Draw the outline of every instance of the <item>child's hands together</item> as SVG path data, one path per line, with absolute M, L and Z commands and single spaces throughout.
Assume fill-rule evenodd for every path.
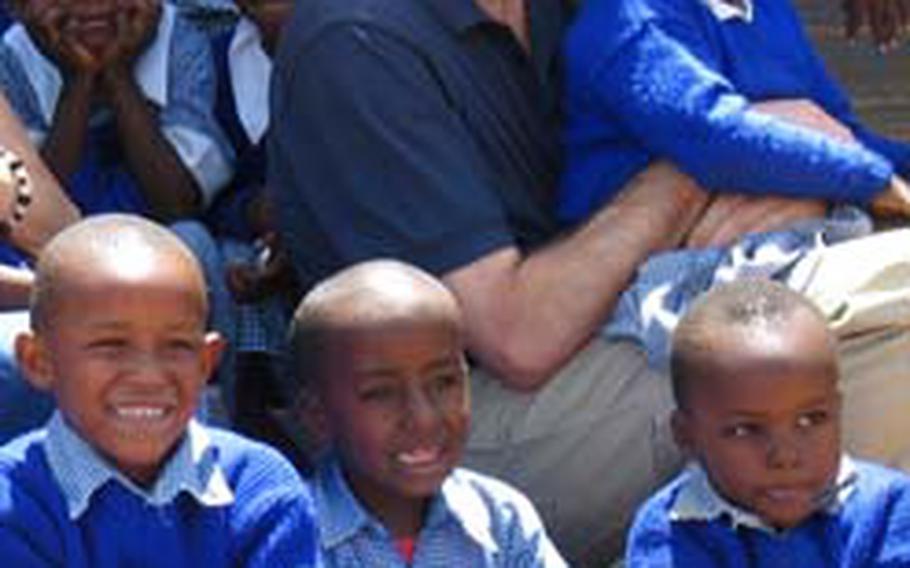
M 103 63 L 110 65 L 120 64 L 127 69 L 132 68 L 132 64 L 156 35 L 158 22 L 161 16 L 161 2 L 154 0 L 118 0 L 116 17 L 115 36 L 109 48 L 103 56 Z
M 20 17 L 44 55 L 57 64 L 66 75 L 70 76 L 80 74 L 94 67 L 94 57 L 89 49 L 79 40 L 76 22 L 70 16 L 66 7 L 50 0 L 34 0 L 22 4 Z

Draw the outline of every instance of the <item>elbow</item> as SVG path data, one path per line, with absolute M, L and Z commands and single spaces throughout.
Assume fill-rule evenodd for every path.
M 505 387 L 516 391 L 529 392 L 535 391 L 543 387 L 553 378 L 564 363 L 564 359 L 546 348 L 538 349 L 526 344 L 509 344 L 505 342 L 487 357 L 480 359 L 483 366 L 487 367 Z

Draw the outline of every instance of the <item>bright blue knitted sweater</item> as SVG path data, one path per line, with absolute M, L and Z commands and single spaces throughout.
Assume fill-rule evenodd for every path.
M 670 512 L 686 479 L 685 472 L 647 501 L 637 515 L 629 536 L 626 564 L 629 568 L 765 568 L 894 568 L 910 566 L 910 477 L 898 472 L 856 460 L 856 487 L 836 513 L 818 513 L 793 529 L 777 534 L 742 526 L 734 529 L 725 518 L 708 521 L 670 521 Z
M 561 183 L 560 214 L 571 221 L 587 214 L 609 198 L 655 158 L 668 159 L 710 190 L 825 198 L 832 201 L 864 202 L 883 189 L 894 171 L 910 175 L 910 146 L 877 136 L 859 123 L 842 91 L 829 76 L 802 27 L 790 0 L 755 0 L 752 22 L 737 18 L 722 21 L 700 0 L 587 0 L 568 35 L 566 46 L 566 169 Z M 750 102 L 783 98 L 810 99 L 851 130 L 862 145 L 843 144 L 819 133 L 750 109 Z
M 88 568 L 160 567 L 173 568 L 251 567 L 293 568 L 317 566 L 316 532 L 309 491 L 289 464 L 274 449 L 227 432 L 209 429 L 212 444 L 218 451 L 218 462 L 234 495 L 234 502 L 225 506 L 202 506 L 188 493 L 181 493 L 169 504 L 154 507 L 120 483 L 111 480 L 93 495 L 88 510 L 71 521 L 63 494 L 56 483 L 43 450 L 44 429 L 18 439 L 0 451 L 0 558 L 5 566 L 20 568 L 45 567 Z

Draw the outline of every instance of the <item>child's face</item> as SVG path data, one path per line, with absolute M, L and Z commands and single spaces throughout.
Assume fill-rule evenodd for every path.
M 705 468 L 715 488 L 729 500 L 761 517 L 766 522 L 778 528 L 792 527 L 811 515 L 835 480 L 840 457 L 839 398 L 835 356 L 825 338 L 823 325 L 811 318 L 798 316 L 797 321 L 784 333 L 746 339 L 742 335 L 716 339 L 717 349 L 692 382 L 687 410 L 678 411 L 674 418 L 677 440 L 698 459 Z
M 359 498 L 376 511 L 388 503 L 422 500 L 436 492 L 445 478 L 460 461 L 469 425 L 469 401 L 465 362 L 461 350 L 460 334 L 454 321 L 446 318 L 399 318 L 382 326 L 333 332 L 324 353 L 322 404 L 332 442 L 344 463 L 348 479 Z
M 125 268 L 115 269 L 90 263 L 65 280 L 65 290 L 58 292 L 49 311 L 48 323 L 33 335 L 21 335 L 16 345 L 20 361 L 35 384 L 54 393 L 60 410 L 71 426 L 126 475 L 141 484 L 150 483 L 184 431 L 196 408 L 198 396 L 217 360 L 221 345 L 218 335 L 204 332 L 205 310 L 198 278 L 194 279 L 184 258 L 171 262 L 158 256 L 152 259 L 134 258 L 143 268 L 129 268 L 129 262 L 121 261 Z
M 40 34 L 49 29 L 68 36 L 82 45 L 95 56 L 102 54 L 118 37 L 118 18 L 125 14 L 132 14 L 137 10 L 155 10 L 161 4 L 161 0 L 13 0 L 13 6 L 29 27 L 30 31 Z

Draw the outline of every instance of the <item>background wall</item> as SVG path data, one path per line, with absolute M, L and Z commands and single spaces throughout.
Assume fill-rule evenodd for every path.
M 884 55 L 878 53 L 867 36 L 860 37 L 853 45 L 844 39 L 840 0 L 794 0 L 803 15 L 804 23 L 826 61 L 829 71 L 836 76 L 849 93 L 855 109 L 865 122 L 876 130 L 910 142 L 910 38 L 905 39 L 905 45 Z

